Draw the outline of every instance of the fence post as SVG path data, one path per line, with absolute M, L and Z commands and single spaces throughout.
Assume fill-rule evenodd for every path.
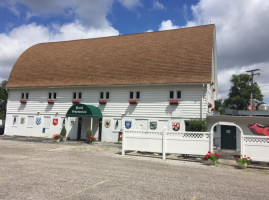
M 241 133 L 241 146 L 240 153 L 241 155 L 245 155 L 244 141 L 244 136 L 242 132 Z
M 122 155 L 125 155 L 125 131 L 123 127 L 122 130 Z
M 165 160 L 166 158 L 166 127 L 164 127 L 162 138 L 162 159 Z

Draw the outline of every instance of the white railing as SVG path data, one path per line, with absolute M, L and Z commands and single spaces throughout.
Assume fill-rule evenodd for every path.
M 122 155 L 125 155 L 125 150 L 138 151 L 142 151 L 151 152 L 162 153 L 164 160 L 166 152 L 167 153 L 192 154 L 197 155 L 204 155 L 212 149 L 212 143 L 210 139 L 211 135 L 210 132 L 186 132 L 182 133 L 165 131 L 161 132 L 162 131 L 155 131 L 133 130 L 124 130 L 123 132 Z
M 269 162 L 269 136 L 249 136 L 243 135 L 242 138 L 242 144 L 241 142 L 242 148 L 242 155 L 246 155 L 252 159 L 254 161 L 256 161 Z

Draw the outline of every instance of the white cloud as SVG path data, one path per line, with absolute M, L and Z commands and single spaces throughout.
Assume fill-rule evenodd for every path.
M 54 14 L 55 16 L 59 15 L 63 16 L 74 17 L 81 22 L 83 26 L 99 28 L 106 26 L 110 26 L 110 24 L 107 20 L 106 16 L 110 12 L 113 2 L 113 0 L 81 0 L 37 0 L 5 0 L 5 6 L 11 10 L 17 15 L 19 14 L 16 12 L 18 5 L 22 4 L 31 10 L 26 13 L 25 18 L 28 19 L 33 16 L 44 16 L 49 17 Z
M 162 21 L 162 22 L 159 27 L 159 31 L 167 30 L 181 28 L 179 26 L 175 25 L 174 26 L 171 20 L 165 20 L 167 21 Z
M 119 32 L 112 27 L 106 27 L 102 29 L 89 28 L 83 27 L 77 20 L 76 22 L 62 25 L 63 26 L 55 25 L 50 29 L 47 27 L 33 23 L 31 24 L 21 26 L 13 29 L 8 33 L 4 34 L 0 34 L 0 72 L 1 70 L 0 80 L 7 79 L 12 68 L 15 62 L 18 58 L 26 49 L 35 44 L 44 42 L 55 41 L 60 41 L 76 39 L 81 39 L 108 36 L 119 35 Z
M 132 9 L 136 7 L 142 6 L 142 4 L 140 0 L 118 0 L 118 2 L 122 4 L 125 8 L 130 9 Z
M 219 0 L 211 1 L 213 0 L 202 0 L 191 8 L 193 13 L 194 21 L 188 21 L 187 26 L 192 26 L 208 24 L 211 22 L 216 24 L 218 56 L 219 80 L 219 88 L 221 92 L 221 98 L 227 98 L 227 93 L 229 88 L 227 88 L 227 82 L 229 82 L 230 76 L 233 73 L 237 74 L 245 71 L 245 69 L 249 69 L 257 67 L 264 71 L 269 72 L 267 68 L 269 67 L 269 58 L 268 54 L 269 50 L 269 42 L 268 38 L 269 32 L 269 26 L 267 26 L 269 19 L 269 1 L 245 0 L 227 0 L 223 1 Z M 266 80 L 264 73 L 258 78 L 269 85 L 269 80 Z M 265 98 L 269 99 L 269 95 L 268 91 L 263 91 Z M 228 76 L 222 76 L 223 73 Z
M 166 8 L 163 4 L 158 1 L 154 1 L 153 4 L 153 8 L 157 10 L 166 10 Z

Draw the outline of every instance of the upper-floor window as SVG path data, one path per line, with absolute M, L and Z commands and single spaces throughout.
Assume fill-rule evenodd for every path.
M 129 95 L 129 99 L 140 99 L 140 91 L 130 91 Z
M 110 99 L 110 92 L 106 91 L 107 92 L 101 91 L 100 94 L 100 99 L 108 99 L 106 100 Z
M 49 92 L 48 95 L 48 99 L 52 100 L 53 98 L 53 100 L 57 99 L 57 93 L 55 92 Z
M 28 100 L 29 98 L 29 93 L 27 92 L 22 92 L 21 95 L 21 100 Z
M 172 90 L 169 92 L 169 95 L 170 99 L 181 99 L 181 91 L 179 90 L 174 90 L 176 91 Z
M 81 100 L 82 98 L 82 92 L 74 92 L 73 95 L 73 100 Z

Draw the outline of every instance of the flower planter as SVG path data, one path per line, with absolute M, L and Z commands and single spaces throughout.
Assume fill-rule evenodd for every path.
M 20 103 L 27 103 L 27 100 L 20 100 Z
M 239 165 L 238 165 L 240 169 L 246 169 L 248 165 L 247 163 L 239 163 Z
M 58 143 L 59 141 L 60 143 L 60 138 L 58 139 L 54 139 L 54 142 Z
M 62 142 L 66 142 L 66 137 L 62 137 L 61 140 Z
M 136 100 L 129 100 L 129 103 L 132 104 L 137 104 L 139 102 Z
M 106 104 L 108 102 L 105 100 L 99 100 L 99 104 Z
M 170 100 L 169 103 L 171 105 L 178 105 L 179 103 L 179 101 L 177 100 Z
M 80 103 L 80 100 L 72 100 L 72 103 Z
M 50 104 L 54 104 L 54 100 L 48 100 L 49 105 Z
M 215 161 L 211 159 L 207 159 L 205 163 L 208 165 L 211 165 L 215 166 L 216 164 L 216 162 Z

